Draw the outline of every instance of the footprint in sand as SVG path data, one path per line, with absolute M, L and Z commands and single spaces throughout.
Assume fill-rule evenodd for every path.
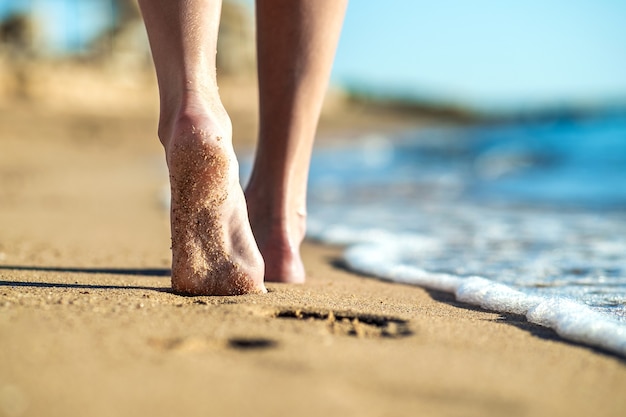
M 185 353 L 195 353 L 227 347 L 232 349 L 244 351 L 255 350 L 261 350 L 276 347 L 278 342 L 267 338 L 243 337 L 237 337 L 231 338 L 225 341 L 212 340 L 208 338 L 198 337 L 175 337 L 173 338 L 153 338 L 148 340 L 148 344 L 158 350 Z
M 414 333 L 411 329 L 407 320 L 389 316 L 333 311 L 323 311 L 292 309 L 282 309 L 276 312 L 271 313 L 272 318 L 298 320 L 304 322 L 320 322 L 324 323 L 329 334 L 336 336 L 348 336 L 360 338 L 382 338 L 397 339 L 410 336 Z M 154 338 L 148 340 L 148 344 L 158 350 L 169 352 L 186 353 L 195 353 L 218 349 L 228 348 L 240 351 L 254 351 L 270 349 L 279 346 L 277 341 L 263 337 L 234 337 L 224 340 L 214 340 L 209 338 L 192 336 L 188 337 Z
M 274 317 L 281 319 L 291 319 L 307 321 L 322 321 L 326 323 L 328 331 L 334 335 L 343 335 L 361 338 L 391 338 L 393 339 L 407 337 L 413 334 L 408 321 L 393 317 L 368 314 L 361 314 L 348 312 L 326 311 L 310 311 L 289 309 L 285 309 L 275 313 Z

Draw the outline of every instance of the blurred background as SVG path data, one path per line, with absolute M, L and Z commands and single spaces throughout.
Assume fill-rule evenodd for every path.
M 405 105 L 495 115 L 529 112 L 576 110 L 593 111 L 604 108 L 623 108 L 626 102 L 626 31 L 622 26 L 626 18 L 626 2 L 611 0 L 588 1 L 540 0 L 506 3 L 490 0 L 479 0 L 470 4 L 459 0 L 446 0 L 435 3 L 423 1 L 396 0 L 392 6 L 372 1 L 354 1 L 350 3 L 332 77 L 334 87 L 356 97 L 399 102 Z M 151 73 L 149 50 L 137 6 L 133 0 L 0 0 L 1 97 L 40 98 L 50 66 L 60 66 L 71 72 L 70 65 L 103 72 L 128 84 L 137 83 Z M 225 1 L 219 49 L 219 65 L 222 76 L 254 77 L 254 37 L 253 0 Z M 64 77 L 55 70 L 57 82 Z

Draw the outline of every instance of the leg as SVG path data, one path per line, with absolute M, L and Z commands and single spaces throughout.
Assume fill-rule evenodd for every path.
M 221 6 L 221 0 L 139 0 L 149 37 L 159 85 L 160 103 L 159 137 L 165 149 L 171 184 L 172 286 L 176 292 L 194 295 L 231 295 L 265 291 L 263 284 L 264 265 L 250 228 L 244 196 L 238 180 L 238 166 L 231 142 L 231 123 L 218 95 L 215 63 L 217 36 Z
M 304 282 L 305 274 L 298 248 L 305 235 L 306 191 L 309 165 L 314 137 L 346 6 L 348 0 L 257 0 L 257 32 L 258 68 L 260 91 L 260 122 L 259 143 L 252 175 L 246 192 L 252 228 L 266 263 L 265 276 L 266 281 L 291 282 Z

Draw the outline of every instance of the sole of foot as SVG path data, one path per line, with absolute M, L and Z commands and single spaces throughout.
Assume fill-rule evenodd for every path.
M 232 146 L 229 121 L 220 122 L 207 116 L 185 115 L 179 117 L 165 146 L 170 179 L 171 195 L 172 271 L 172 287 L 175 293 L 190 295 L 238 295 L 267 292 L 263 283 L 264 273 L 264 262 L 256 244 L 248 219 L 246 203 L 238 178 L 238 165 Z

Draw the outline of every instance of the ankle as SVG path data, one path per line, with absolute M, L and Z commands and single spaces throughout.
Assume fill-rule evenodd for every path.
M 188 132 L 203 131 L 209 131 L 213 134 L 231 140 L 232 126 L 228 115 L 219 98 L 201 94 L 197 92 L 188 91 L 183 93 L 179 99 L 162 102 L 158 128 L 158 136 L 163 146 L 167 149 L 172 138 Z

